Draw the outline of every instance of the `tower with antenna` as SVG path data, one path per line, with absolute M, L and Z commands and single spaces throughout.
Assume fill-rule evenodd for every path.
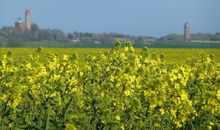
M 188 23 L 186 22 L 184 26 L 184 41 L 186 42 L 190 41 L 190 28 Z
M 31 28 L 30 17 L 30 9 L 26 9 L 25 12 L 25 30 L 26 32 L 30 32 Z

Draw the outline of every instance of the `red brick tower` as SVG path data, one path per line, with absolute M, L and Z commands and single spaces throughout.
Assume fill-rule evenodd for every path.
M 23 23 L 20 17 L 15 23 L 15 28 L 19 31 L 17 32 L 22 33 L 23 31 Z
M 188 23 L 185 23 L 184 28 L 184 41 L 186 42 L 190 41 L 190 28 Z

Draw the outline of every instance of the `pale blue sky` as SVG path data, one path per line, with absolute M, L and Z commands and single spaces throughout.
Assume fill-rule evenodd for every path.
M 191 26 L 191 31 L 194 33 L 200 32 L 205 33 L 213 33 L 220 32 L 220 0 L 0 0 L 0 27 L 14 25 L 14 23 L 20 16 L 24 21 L 24 12 L 26 8 L 31 8 L 31 21 L 38 24 L 42 28 L 56 28 L 64 30 L 66 32 L 76 31 L 85 32 L 94 32 L 98 33 L 105 32 L 114 32 L 135 35 L 146 35 L 159 37 L 171 33 L 176 33 L 181 34 L 183 31 L 183 26 L 185 22 L 189 22 Z

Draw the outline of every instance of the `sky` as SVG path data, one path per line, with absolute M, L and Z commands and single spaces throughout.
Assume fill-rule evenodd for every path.
M 13 26 L 15 21 L 20 17 L 24 20 L 25 16 L 24 15 L 25 9 L 28 8 L 31 10 L 31 22 L 36 23 L 41 28 L 51 28 L 62 29 L 65 33 L 74 31 L 81 32 L 95 32 L 93 33 L 112 32 L 133 35 L 138 35 L 160 37 L 172 33 L 183 34 L 183 26 L 185 22 L 189 22 L 192 33 L 213 33 L 220 32 L 220 0 L 0 0 L 0 27 L 7 26 Z

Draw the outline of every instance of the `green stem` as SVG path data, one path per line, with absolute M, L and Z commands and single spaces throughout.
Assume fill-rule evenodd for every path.
M 48 103 L 47 114 L 46 121 L 46 125 L 45 130 L 48 130 L 49 129 L 49 125 L 50 115 L 50 105 Z
M 2 124 L 1 130 L 4 130 L 4 120 L 2 118 L 2 123 L 1 126 Z

